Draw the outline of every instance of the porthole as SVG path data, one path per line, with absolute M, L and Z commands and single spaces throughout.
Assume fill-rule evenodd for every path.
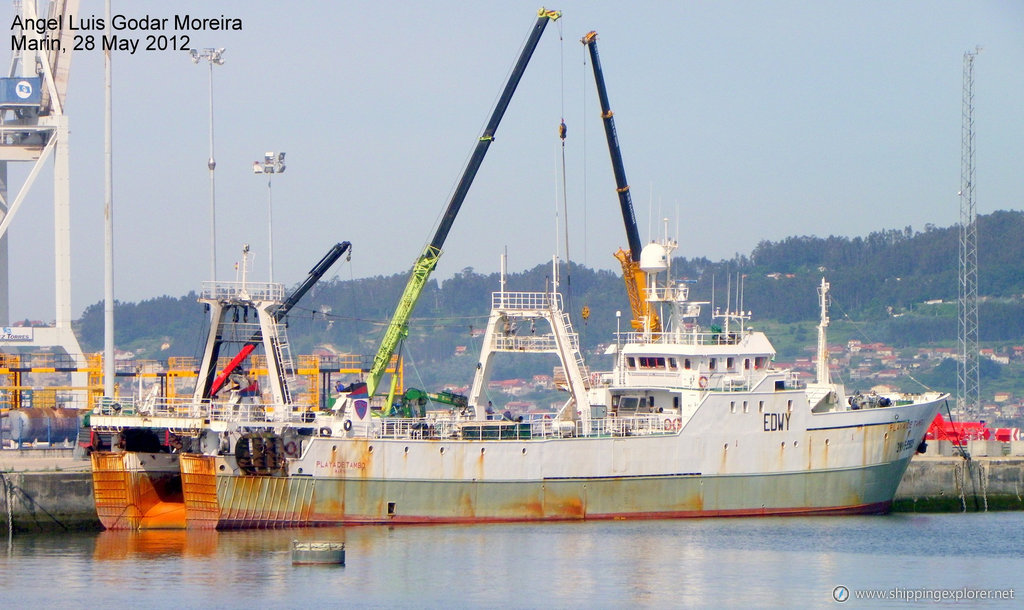
M 526 455 L 525 454 L 527 453 L 527 449 L 524 447 L 522 450 L 522 454 Z
M 487 448 L 481 448 L 480 452 L 482 456 L 485 453 L 486 449 Z
M 302 474 L 303 473 L 303 469 L 302 468 L 298 468 L 297 472 L 298 474 Z
M 222 465 L 219 466 L 219 470 L 221 471 L 225 471 L 226 470 L 226 466 L 222 464 Z
M 441 452 L 439 453 L 443 455 L 445 451 L 445 448 L 443 447 L 441 447 L 439 451 Z
M 407 445 L 404 449 L 404 452 L 407 454 L 409 452 L 409 448 Z
M 372 453 L 374 448 L 372 447 L 374 446 L 369 446 L 368 449 L 368 453 Z
M 798 441 L 794 441 L 793 446 L 794 448 L 798 446 Z
M 781 444 L 781 448 L 784 449 L 786 445 L 787 444 L 783 441 Z

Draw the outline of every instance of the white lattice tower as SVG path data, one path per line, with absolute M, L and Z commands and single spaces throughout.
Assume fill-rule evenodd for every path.
M 960 194 L 961 210 L 959 252 L 958 330 L 958 352 L 957 405 L 967 414 L 975 416 L 980 412 L 980 397 L 978 309 L 977 215 L 975 197 L 975 141 L 973 112 L 974 60 L 980 48 L 965 53 L 963 58 L 962 129 L 961 188 Z

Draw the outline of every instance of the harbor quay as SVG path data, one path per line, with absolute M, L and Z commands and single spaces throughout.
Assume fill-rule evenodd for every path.
M 12 533 L 37 532 L 85 531 L 102 529 L 95 507 L 90 461 L 72 456 L 72 450 L 0 450 L 0 518 Z M 972 457 L 969 461 L 961 457 L 919 455 L 911 461 L 898 489 L 893 505 L 893 512 L 972 512 L 1006 510 L 1024 510 L 1024 456 Z

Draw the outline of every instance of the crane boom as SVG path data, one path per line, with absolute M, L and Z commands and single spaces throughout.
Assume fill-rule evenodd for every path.
M 623 276 L 633 315 L 632 325 L 639 330 L 645 326 L 644 319 L 648 322 L 652 331 L 656 332 L 660 331 L 660 321 L 656 313 L 643 297 L 646 285 L 646 273 L 639 268 L 641 245 L 634 212 L 612 112 L 610 106 L 597 46 L 597 31 L 591 31 L 582 38 L 580 42 L 588 48 L 601 108 L 601 113 L 613 169 L 621 212 L 626 232 L 629 251 L 620 250 L 614 254 L 622 265 Z
M 424 287 L 436 265 L 448 234 L 490 145 L 494 139 L 494 135 L 548 22 L 556 20 L 561 16 L 560 12 L 541 8 L 538 12 L 538 17 L 511 73 L 486 127 L 479 139 L 435 233 L 433 238 L 413 265 L 409 279 L 384 335 L 367 378 L 367 393 L 373 395 L 398 344 L 408 334 L 408 321 Z

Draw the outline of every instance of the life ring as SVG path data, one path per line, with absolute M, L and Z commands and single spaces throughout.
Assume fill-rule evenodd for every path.
M 682 424 L 681 418 L 675 418 L 674 423 L 674 430 L 679 431 L 677 430 L 681 430 Z
M 598 385 L 600 384 L 601 374 L 598 372 L 593 372 L 592 374 L 591 372 L 590 380 L 592 385 Z
M 298 453 L 297 449 L 298 449 L 297 445 L 295 441 L 290 441 L 284 445 L 284 450 L 285 454 L 289 457 L 297 457 Z
M 671 432 L 673 429 L 673 423 L 672 419 L 668 418 L 666 418 L 663 423 L 663 429 L 668 432 Z
M 343 425 L 343 428 L 346 432 L 351 430 L 352 428 L 352 421 L 350 420 L 346 420 Z
M 327 427 L 322 427 L 319 432 L 321 436 L 328 437 L 332 436 L 332 432 L 331 428 Z
M 707 388 L 708 382 L 708 380 L 706 376 L 700 376 L 698 380 L 698 384 L 701 389 L 703 389 Z

